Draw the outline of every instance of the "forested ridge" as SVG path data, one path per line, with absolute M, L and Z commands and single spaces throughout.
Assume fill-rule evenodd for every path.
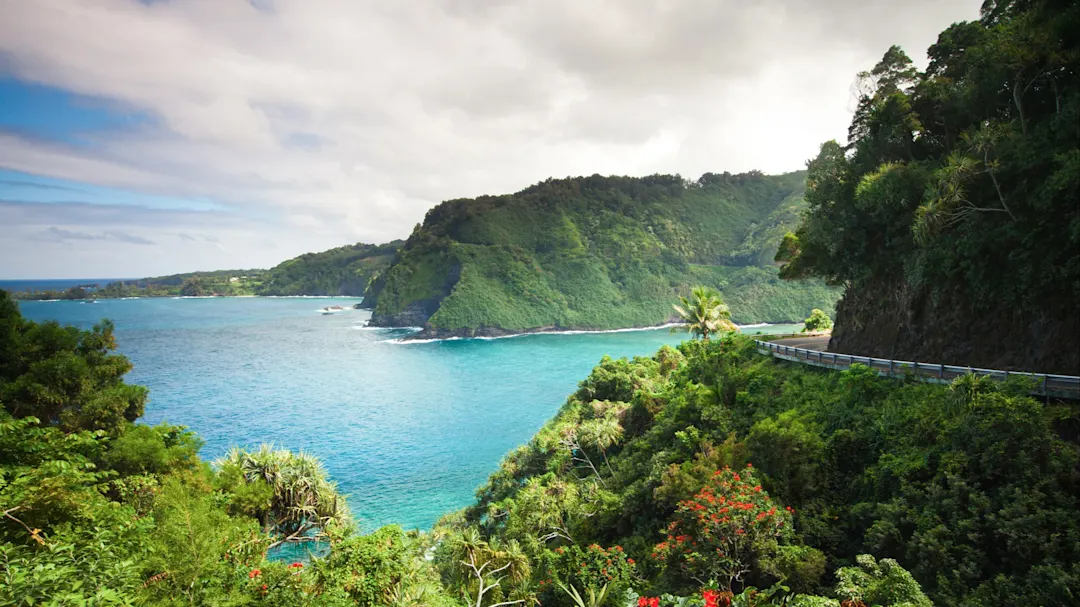
M 257 293 L 261 295 L 329 295 L 362 296 L 372 278 L 389 265 L 393 256 L 404 242 L 393 241 L 382 245 L 359 243 L 316 253 L 308 253 L 281 263 L 263 274 Z
M 794 226 L 802 207 L 804 172 L 773 176 L 753 172 L 739 175 L 707 173 L 694 182 L 670 174 L 639 178 L 598 176 L 547 180 L 514 194 L 447 201 L 430 210 L 388 269 L 379 274 L 365 294 L 365 305 L 374 308 L 372 324 L 387 326 L 425 326 L 424 336 L 479 335 L 557 328 L 607 329 L 662 324 L 671 317 L 670 301 L 678 294 L 700 284 L 722 289 L 739 323 L 800 321 L 814 308 L 832 309 L 839 292 L 814 279 L 796 284 L 781 282 L 771 258 L 782 235 Z
M 829 141 L 808 165 L 806 198 L 809 208 L 797 230 L 786 238 L 777 259 L 786 263 L 781 276 L 794 278 L 819 277 L 847 288 L 838 312 L 830 350 L 868 356 L 1080 375 L 1080 84 L 1080 6 L 1076 2 L 1048 1 L 988 1 L 980 21 L 959 23 L 945 30 L 929 51 L 930 65 L 920 73 L 901 49 L 893 46 L 875 68 L 860 75 L 861 96 L 844 146 Z
M 210 296 L 362 296 L 372 277 L 387 267 L 403 241 L 393 241 L 380 245 L 358 243 L 315 253 L 307 253 L 281 263 L 268 270 L 259 269 L 194 272 L 101 284 L 80 285 L 61 291 L 31 291 L 13 293 L 14 297 L 20 299 L 97 299 L 131 297 Z

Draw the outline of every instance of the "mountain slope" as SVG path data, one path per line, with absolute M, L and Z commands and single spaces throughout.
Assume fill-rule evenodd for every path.
M 400 240 L 380 245 L 360 243 L 340 247 L 317 253 L 307 253 L 279 264 L 262 275 L 262 283 L 258 291 L 258 295 L 336 295 L 357 296 L 362 295 L 371 277 L 388 266 L 396 251 L 404 243 Z
M 769 177 L 754 171 L 743 175 L 707 174 L 694 183 L 675 176 L 658 175 L 641 178 L 595 176 L 545 181 L 515 194 L 446 201 L 428 212 L 423 225 L 417 227 L 388 270 L 374 280 L 365 295 L 365 303 L 374 309 L 372 324 L 384 326 L 424 326 L 429 336 L 486 335 L 555 328 L 607 329 L 661 324 L 670 318 L 673 298 L 698 283 L 720 288 L 731 306 L 734 320 L 740 323 L 802 320 L 813 307 L 832 309 L 838 292 L 815 280 L 793 285 L 779 281 L 770 260 L 781 235 L 793 225 L 803 204 L 804 172 Z

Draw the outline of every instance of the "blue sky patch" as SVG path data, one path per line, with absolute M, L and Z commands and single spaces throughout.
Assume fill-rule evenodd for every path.
M 57 141 L 78 146 L 92 145 L 91 134 L 109 131 L 130 131 L 150 124 L 154 121 L 149 114 L 122 107 L 115 102 L 77 94 L 53 87 L 27 83 L 9 78 L 0 77 L 0 128 L 26 136 L 41 139 Z

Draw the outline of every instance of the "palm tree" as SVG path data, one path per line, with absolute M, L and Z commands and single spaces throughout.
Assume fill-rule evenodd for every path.
M 706 341 L 713 335 L 724 332 L 738 331 L 738 327 L 730 320 L 730 311 L 718 291 L 704 286 L 699 286 L 692 289 L 690 298 L 679 297 L 681 305 L 672 306 L 682 321 L 680 326 L 673 328 L 673 332 L 678 331 L 688 331 L 694 336 L 699 336 Z

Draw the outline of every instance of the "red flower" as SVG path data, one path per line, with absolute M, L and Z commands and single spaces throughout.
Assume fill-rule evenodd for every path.
M 257 569 L 253 569 L 249 574 L 249 579 L 253 579 L 261 574 L 261 570 Z
M 289 565 L 288 564 L 288 569 L 298 569 L 303 568 L 303 564 L 299 562 L 295 562 Z
M 707 589 L 702 591 L 702 595 L 705 602 L 705 607 L 718 607 L 718 602 L 719 594 L 716 590 Z
M 648 607 L 649 599 L 646 597 L 639 597 L 638 602 L 638 607 Z
M 267 584 L 263 584 L 261 588 L 264 591 L 266 591 L 268 587 L 268 585 Z
M 627 561 L 628 564 L 632 565 L 636 564 L 635 563 L 634 559 L 630 558 L 628 558 Z
M 659 598 L 655 597 L 649 599 L 649 607 L 659 607 Z

